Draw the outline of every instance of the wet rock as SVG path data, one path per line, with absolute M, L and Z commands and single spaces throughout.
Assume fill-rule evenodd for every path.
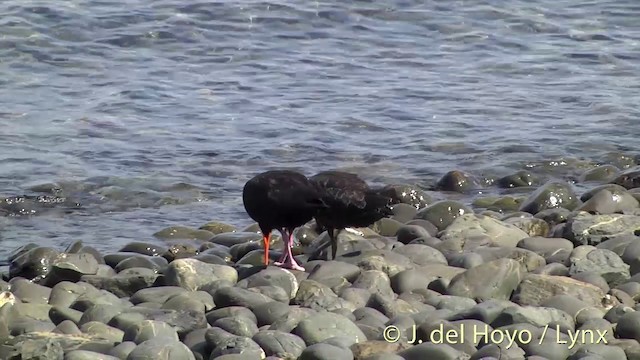
M 333 337 L 342 336 L 356 340 L 353 342 L 361 342 L 367 340 L 363 332 L 352 322 L 344 316 L 328 312 L 323 312 L 311 316 L 301 321 L 292 332 L 301 337 L 307 345 L 312 345 Z
M 609 238 L 627 234 L 633 234 L 635 230 L 640 229 L 640 216 L 618 214 L 604 215 L 591 215 L 585 212 L 581 212 L 568 221 L 563 236 L 577 245 L 596 245 Z
M 392 210 L 393 214 L 391 218 L 398 221 L 402 223 L 406 223 L 414 218 L 418 210 L 413 206 L 408 204 L 402 203 L 398 203 L 393 206 Z
M 122 247 L 118 252 L 131 252 L 149 256 L 159 256 L 163 254 L 167 250 L 167 246 L 157 244 L 141 242 L 130 242 Z
M 274 330 L 262 330 L 257 333 L 252 338 L 264 351 L 266 356 L 276 356 L 282 358 L 287 358 L 298 359 L 306 347 L 305 341 L 296 335 Z
M 625 191 L 616 193 L 615 194 L 608 190 L 604 189 L 594 194 L 584 203 L 575 210 L 578 211 L 584 211 L 593 214 L 607 214 L 620 213 L 633 210 L 638 208 L 639 202 L 632 195 Z
M 498 179 L 496 182 L 496 185 L 502 188 L 506 188 L 527 187 L 532 186 L 538 183 L 538 179 L 534 175 L 528 171 L 523 170 L 519 170 L 513 174 L 508 175 Z
M 167 266 L 168 262 L 165 258 L 161 257 L 153 256 L 149 256 L 136 254 L 120 260 L 115 266 L 114 269 L 118 273 L 128 269 L 135 268 L 145 268 L 150 269 L 156 272 L 160 271 Z
M 547 222 L 552 227 L 562 223 L 566 222 L 572 213 L 570 210 L 563 208 L 555 208 L 551 209 L 543 210 L 534 215 L 535 218 L 541 219 Z
M 145 289 L 151 287 L 156 281 L 159 275 L 150 269 L 141 268 L 137 269 L 134 268 L 123 271 L 114 276 L 82 275 L 81 280 L 86 282 L 96 287 L 96 288 L 108 291 L 119 297 L 126 297 L 131 296 L 141 289 Z
M 601 308 L 605 307 L 605 293 L 599 288 L 593 285 L 569 278 L 561 276 L 542 275 L 534 274 L 527 274 L 521 282 L 516 292 L 517 302 L 521 305 L 529 305 L 538 306 L 544 301 L 556 295 L 570 295 L 594 307 Z
M 521 205 L 520 210 L 533 214 L 537 213 L 544 210 L 562 207 L 571 210 L 575 209 L 579 204 L 580 202 L 572 187 L 567 182 L 553 181 L 549 181 L 532 193 Z
M 225 246 L 230 247 L 234 245 L 239 244 L 250 242 L 258 242 L 262 240 L 262 235 L 254 232 L 243 232 L 240 231 L 236 232 L 232 232 L 220 233 L 212 237 L 209 241 L 213 243 Z M 276 239 L 272 234 L 272 241 Z
M 607 282 L 610 286 L 614 287 L 625 282 L 630 278 L 629 265 L 625 264 L 619 256 L 610 250 L 600 249 L 596 249 L 589 252 L 583 257 L 574 257 L 570 258 L 571 264 L 569 271 L 570 275 L 585 272 L 592 272 L 601 275 Z
M 444 200 L 435 203 L 419 211 L 416 215 L 416 219 L 421 219 L 426 220 L 435 225 L 439 231 L 446 229 L 456 218 L 465 214 L 472 214 L 474 210 L 461 203 L 456 201 Z
M 394 202 L 405 203 L 414 206 L 417 210 L 425 207 L 432 202 L 431 197 L 418 187 L 406 184 L 391 184 L 383 187 L 383 194 L 391 197 Z
M 397 232 L 404 224 L 397 220 L 389 218 L 382 218 L 371 226 L 372 230 L 373 230 L 382 236 L 394 236 Z
M 435 188 L 436 190 L 445 191 L 458 192 L 463 193 L 480 188 L 479 181 L 473 177 L 473 175 L 467 173 L 462 171 L 454 170 L 446 173 L 436 184 Z
M 165 285 L 178 286 L 194 291 L 199 289 L 204 285 L 215 280 L 226 280 L 235 283 L 238 278 L 238 274 L 236 270 L 230 266 L 209 264 L 193 259 L 179 259 L 170 263 L 165 272 Z
M 606 182 L 611 181 L 617 177 L 620 173 L 620 170 L 616 166 L 610 165 L 602 165 L 586 171 L 579 177 L 579 182 Z
M 398 230 L 395 235 L 398 241 L 404 244 L 407 244 L 416 239 L 421 237 L 426 238 L 434 236 L 438 230 L 435 226 L 431 225 L 433 227 L 431 231 L 422 226 L 416 225 L 402 225 Z
M 143 342 L 133 349 L 128 355 L 127 360 L 195 360 L 194 355 L 188 347 L 179 341 L 168 338 L 156 337 Z
M 298 290 L 298 282 L 295 276 L 289 270 L 271 266 L 238 282 L 237 286 L 247 288 L 251 288 L 261 286 L 275 286 L 284 290 L 289 299 L 294 297 Z
M 41 281 L 50 271 L 56 259 L 60 256 L 60 252 L 52 248 L 44 247 L 35 247 L 21 253 L 19 251 L 11 261 L 9 267 L 9 274 L 10 278 L 21 277 L 31 280 Z
M 209 324 L 213 324 L 217 320 L 229 317 L 234 318 L 244 318 L 250 320 L 255 323 L 257 322 L 257 319 L 253 312 L 247 308 L 239 306 L 228 306 L 230 307 L 219 308 L 211 311 L 206 314 L 206 318 Z
M 463 273 L 453 278 L 447 289 L 449 294 L 458 296 L 462 296 L 482 301 L 489 299 L 499 299 L 506 300 L 510 298 L 512 293 L 518 286 L 524 274 L 521 264 L 514 260 L 508 259 L 498 259 L 467 270 Z
M 573 249 L 573 244 L 568 240 L 561 238 L 531 237 L 519 241 L 517 247 L 532 251 L 544 257 L 547 263 L 556 262 L 565 262 L 569 257 L 569 255 Z
M 637 188 L 640 187 L 640 165 L 635 167 L 631 168 L 624 171 L 611 181 L 611 183 L 619 185 L 627 189 Z
M 529 218 L 514 217 L 504 220 L 504 223 L 512 225 L 520 229 L 526 233 L 531 237 L 540 236 L 542 237 L 547 236 L 550 231 L 549 224 L 545 221 L 541 219 L 535 218 Z
M 465 214 L 456 218 L 440 235 L 440 239 L 443 241 L 456 238 L 468 238 L 476 236 L 488 236 L 497 246 L 504 246 L 515 247 L 519 240 L 530 236 L 528 234 L 514 226 L 486 216 L 475 214 Z
M 210 232 L 214 234 L 227 233 L 236 231 L 238 229 L 234 226 L 226 223 L 215 221 L 211 221 L 199 227 L 199 230 L 205 230 Z
M 393 250 L 395 252 L 405 256 L 409 259 L 415 264 L 419 266 L 427 265 L 432 264 L 447 264 L 447 260 L 443 254 L 439 251 L 431 247 L 425 245 L 417 244 L 407 244 L 407 245 L 399 247 Z
M 130 301 L 134 304 L 149 302 L 154 302 L 160 304 L 162 304 L 172 297 L 178 294 L 187 293 L 188 291 L 182 287 L 174 286 L 164 286 L 162 287 L 155 287 L 143 289 L 139 290 L 130 297 Z
M 188 310 L 198 311 L 203 313 L 212 309 L 215 307 L 212 296 L 208 293 L 203 291 L 198 291 L 194 292 L 188 292 L 175 295 L 168 299 L 161 307 L 161 309 L 168 309 L 190 311 Z
M 46 282 L 47 286 L 53 286 L 59 282 L 64 281 L 68 281 L 75 282 L 79 281 L 82 275 L 88 275 L 97 274 L 99 263 L 93 255 L 85 253 L 80 253 L 78 254 L 62 254 L 55 259 L 52 264 L 51 269 L 47 277 Z
M 214 234 L 210 232 L 205 230 L 195 229 L 183 226 L 172 226 L 161 230 L 153 234 L 153 236 L 159 239 L 164 240 L 174 240 L 178 239 L 189 240 L 208 240 L 212 238 Z

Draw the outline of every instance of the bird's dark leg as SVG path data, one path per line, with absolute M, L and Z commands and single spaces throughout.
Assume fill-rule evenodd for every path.
M 333 228 L 327 228 L 327 232 L 329 236 L 330 240 L 331 247 L 332 253 L 332 260 L 335 260 L 337 251 L 337 238 Z

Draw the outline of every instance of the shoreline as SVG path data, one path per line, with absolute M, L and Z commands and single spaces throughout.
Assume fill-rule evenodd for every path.
M 537 185 L 525 170 L 496 180 L 495 185 L 515 193 L 476 199 L 470 206 L 455 200 L 455 195 L 474 187 L 474 180 L 465 172 L 453 171 L 443 176 L 434 189 L 444 198 L 435 200 L 424 191 L 407 185 L 391 185 L 402 202 L 394 208 L 394 215 L 357 232 L 340 232 L 337 261 L 308 260 L 306 256 L 328 236 L 317 233 L 313 221 L 295 231 L 297 242 L 294 253 L 306 272 L 263 266 L 261 237 L 255 224 L 242 228 L 215 221 L 193 228 L 177 226 L 157 230 L 156 241 L 134 241 L 104 254 L 78 240 L 63 250 L 29 244 L 13 251 L 8 272 L 0 283 L 0 357 L 9 359 L 39 355 L 47 359 L 170 359 L 213 359 L 424 359 L 429 358 L 458 359 L 543 357 L 549 359 L 577 359 L 596 354 L 608 359 L 640 358 L 640 306 L 640 166 L 616 172 L 604 165 L 586 172 L 590 190 L 578 194 L 570 183 L 554 180 Z M 274 233 L 270 255 L 272 261 L 279 257 L 283 242 Z M 472 336 L 477 329 L 487 329 L 489 337 Z M 433 339 L 438 333 L 446 338 L 440 342 Z

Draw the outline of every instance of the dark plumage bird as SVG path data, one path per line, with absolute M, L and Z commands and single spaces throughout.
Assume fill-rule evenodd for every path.
M 264 249 L 264 261 L 267 266 L 269 262 L 269 249 L 270 235 L 273 230 L 278 230 L 282 235 L 285 246 L 283 254 L 279 261 L 273 264 L 304 271 L 302 267 L 297 264 L 292 254 L 293 232 L 296 227 L 303 225 L 312 219 L 319 208 L 325 207 L 318 190 L 307 177 L 297 172 L 288 170 L 273 170 L 259 174 L 248 181 L 243 188 L 243 203 L 246 211 L 251 218 L 258 223 L 263 235 Z
M 392 198 L 383 194 L 382 190 L 370 188 L 366 182 L 354 174 L 340 171 L 323 171 L 309 178 L 322 192 L 322 198 L 327 207 L 319 210 L 315 217 L 317 224 L 327 230 L 332 248 L 332 258 L 336 259 L 337 245 L 337 238 L 340 232 L 346 228 L 355 227 L 366 227 L 383 218 L 393 214 L 391 207 L 393 203 Z M 321 251 L 326 245 L 316 250 Z

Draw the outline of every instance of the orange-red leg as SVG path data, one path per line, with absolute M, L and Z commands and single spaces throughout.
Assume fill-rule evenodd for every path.
M 269 251 L 270 239 L 271 233 L 267 233 L 269 234 L 263 234 L 264 255 L 264 263 L 267 267 L 269 264 Z

